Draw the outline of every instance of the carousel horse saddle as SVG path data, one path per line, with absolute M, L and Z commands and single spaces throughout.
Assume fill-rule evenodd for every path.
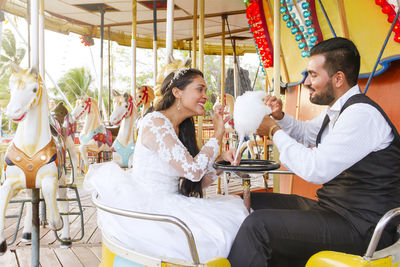
M 6 153 L 5 157 L 6 167 L 15 165 L 19 167 L 24 172 L 26 181 L 26 187 L 31 189 L 35 188 L 36 180 L 36 176 L 39 169 L 45 165 L 50 163 L 56 160 L 58 166 L 57 157 L 57 147 L 55 141 L 52 139 L 47 145 L 31 157 L 27 155 L 21 150 L 12 143 L 9 147 Z

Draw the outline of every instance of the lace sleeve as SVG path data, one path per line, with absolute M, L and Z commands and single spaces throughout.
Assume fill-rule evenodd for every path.
M 163 161 L 167 162 L 171 166 L 183 177 L 195 182 L 201 180 L 205 173 L 209 171 L 209 167 L 214 161 L 218 154 L 219 148 L 217 139 L 212 138 L 206 143 L 198 154 L 193 158 L 185 147 L 178 138 L 169 120 L 159 113 L 154 112 L 152 116 L 146 119 L 142 123 L 141 140 L 143 145 L 149 149 L 155 151 Z

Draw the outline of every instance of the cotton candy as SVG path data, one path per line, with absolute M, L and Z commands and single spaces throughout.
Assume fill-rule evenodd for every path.
M 261 123 L 264 116 L 268 115 L 272 113 L 272 111 L 270 107 L 264 104 L 264 100 L 268 94 L 263 91 L 247 91 L 236 99 L 234 107 L 234 123 L 235 129 L 238 134 L 239 138 L 239 145 L 235 159 L 235 162 L 238 156 L 240 148 L 243 143 L 245 136 L 256 131 Z

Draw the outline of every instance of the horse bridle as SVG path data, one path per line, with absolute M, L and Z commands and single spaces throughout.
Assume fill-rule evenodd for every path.
M 29 109 L 30 108 L 36 103 L 37 100 L 37 105 L 41 104 L 40 103 L 43 91 L 43 83 L 39 75 L 36 76 L 36 81 L 38 85 L 38 89 L 37 91 L 34 99 L 30 105 Z
M 149 96 L 148 92 L 148 88 L 146 87 L 145 86 L 142 92 L 143 92 L 143 95 L 141 99 L 137 105 L 137 106 L 139 109 L 142 104 L 143 104 L 143 105 L 147 103 L 148 101 Z
M 76 120 L 82 116 L 87 109 L 89 109 L 88 112 L 89 114 L 91 111 L 91 98 L 88 98 L 84 103 L 86 104 L 84 108 L 80 114 L 76 117 Z
M 128 112 L 130 117 L 133 113 L 133 99 L 131 95 L 128 96 L 128 101 L 129 105 L 126 111 L 122 117 L 116 124 L 118 125 L 126 116 L 127 116 Z

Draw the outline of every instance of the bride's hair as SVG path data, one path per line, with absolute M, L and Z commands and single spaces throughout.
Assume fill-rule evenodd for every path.
M 155 108 L 156 112 L 167 109 L 172 106 L 175 100 L 175 97 L 172 92 L 172 88 L 176 87 L 181 90 L 183 90 L 198 76 L 204 77 L 202 72 L 196 69 L 189 68 L 191 69 L 179 69 L 169 74 L 162 83 L 160 91 L 161 91 L 162 98 Z M 178 137 L 183 144 L 188 150 L 192 157 L 195 157 L 199 152 L 196 140 L 196 136 L 193 118 L 191 117 L 183 121 L 179 126 L 179 135 Z M 201 197 L 203 196 L 201 182 L 193 182 L 183 177 L 179 187 L 179 192 L 186 196 L 192 196 Z

